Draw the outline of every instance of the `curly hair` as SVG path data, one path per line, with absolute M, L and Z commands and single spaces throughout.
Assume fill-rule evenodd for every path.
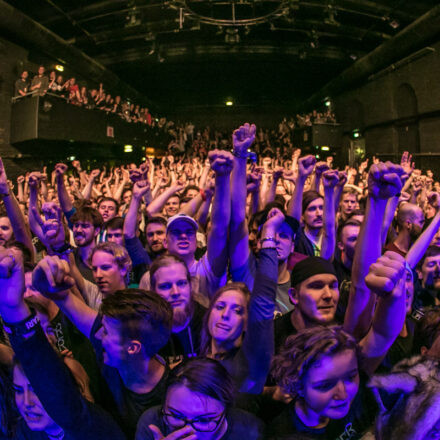
M 289 336 L 286 340 L 278 355 L 274 356 L 272 363 L 271 375 L 280 387 L 294 398 L 298 396 L 303 388 L 303 380 L 310 367 L 321 358 L 325 356 L 338 354 L 346 350 L 354 350 L 358 356 L 359 352 L 358 346 L 354 338 L 343 330 L 341 326 L 316 326 L 301 331 L 295 335 Z

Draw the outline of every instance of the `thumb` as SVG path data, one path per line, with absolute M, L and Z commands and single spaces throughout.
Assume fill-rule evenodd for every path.
M 160 440 L 164 438 L 164 437 L 160 430 L 157 426 L 150 424 L 148 427 L 153 435 L 154 440 Z

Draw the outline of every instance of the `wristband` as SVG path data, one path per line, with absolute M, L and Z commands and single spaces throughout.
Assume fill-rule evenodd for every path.
M 205 191 L 201 188 L 200 190 L 200 194 L 202 198 L 203 201 L 206 201 L 207 199 Z
M 257 154 L 253 152 L 247 152 L 243 154 L 241 154 L 234 150 L 232 150 L 232 154 L 236 157 L 241 159 L 245 159 L 249 158 L 251 161 L 252 162 L 257 162 Z
M 9 324 L 3 321 L 3 326 L 6 333 L 10 335 L 17 336 L 23 336 L 33 331 L 35 326 L 39 325 L 39 319 L 36 315 L 35 311 L 32 310 L 30 316 L 21 321 L 17 323 Z
M 61 247 L 57 249 L 53 249 L 54 253 L 59 255 L 67 253 L 73 252 L 72 246 L 68 243 L 66 241 Z

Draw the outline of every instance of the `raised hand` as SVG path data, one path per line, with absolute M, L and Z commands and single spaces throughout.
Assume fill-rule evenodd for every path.
M 414 170 L 415 166 L 415 164 L 412 160 L 412 156 L 408 151 L 404 151 L 402 155 L 400 164 L 403 169 L 408 176 L 410 176 Z
M 182 428 L 179 429 L 166 436 L 163 435 L 159 428 L 155 425 L 149 425 L 148 427 L 153 435 L 153 440 L 196 440 L 197 438 L 196 432 L 192 426 L 188 424 Z
M 283 173 L 283 179 L 294 183 L 295 185 L 296 181 L 297 175 L 296 171 L 290 169 L 288 170 L 284 170 Z
M 99 177 L 100 173 L 100 170 L 99 169 L 95 169 L 90 172 L 90 177 L 91 179 L 95 179 Z
M 72 166 L 79 171 L 81 171 L 81 165 L 79 160 L 73 160 L 72 162 Z
M 242 156 L 246 154 L 248 149 L 252 145 L 255 140 L 256 128 L 255 124 L 249 125 L 251 124 L 247 123 L 237 128 L 233 133 L 233 142 L 234 152 Z
M 387 199 L 400 193 L 403 185 L 401 178 L 404 172 L 401 166 L 388 162 L 384 163 L 380 162 L 380 163 L 371 165 L 368 177 L 368 189 L 369 195 L 374 199 Z
M 9 194 L 9 189 L 10 189 L 4 165 L 1 158 L 0 159 L 0 195 Z
M 313 155 L 309 155 L 304 157 L 303 157 L 298 160 L 298 172 L 300 177 L 304 179 L 305 179 L 312 173 L 316 163 L 316 159 Z
M 259 189 L 262 177 L 262 173 L 257 169 L 253 169 L 255 170 L 251 173 L 247 175 L 247 191 L 248 193 L 253 192 L 255 192 Z
M 59 249 L 65 242 L 65 232 L 62 220 L 62 215 L 60 207 L 52 202 L 43 203 L 43 212 L 45 216 L 45 220 L 42 219 L 37 210 L 36 207 L 32 207 L 32 213 L 34 217 L 41 229 L 43 236 L 39 238 L 49 251 Z
M 282 224 L 285 218 L 284 214 L 282 213 L 280 209 L 276 208 L 272 208 L 269 212 L 266 220 L 263 226 L 262 237 L 267 236 L 274 236 Z
M 324 188 L 325 189 L 334 189 L 339 182 L 339 174 L 337 170 L 328 170 L 323 172 L 322 176 L 322 180 Z
M 329 165 L 325 162 L 321 161 L 315 164 L 315 173 L 318 178 L 326 171 L 329 170 Z
M 229 175 L 232 171 L 234 164 L 234 159 L 233 155 L 229 152 L 221 150 L 214 150 L 209 152 L 208 157 L 210 161 L 211 168 L 216 174 L 216 176 L 225 175 Z
M 139 200 L 149 191 L 150 187 L 148 180 L 138 180 L 134 185 L 132 191 L 132 195 L 135 199 Z
M 32 274 L 32 283 L 36 290 L 51 299 L 55 299 L 53 295 L 67 290 L 74 286 L 75 282 L 73 278 L 70 274 L 70 268 L 68 262 L 56 256 L 47 256 L 38 263 Z
M 19 306 L 22 303 L 25 286 L 23 264 L 21 253 L 11 249 L 0 248 L 0 311 L 4 307 L 12 309 Z
M 17 183 L 19 184 L 23 184 L 25 180 L 25 177 L 22 175 L 21 175 L 17 177 Z
M 280 167 L 277 167 L 273 170 L 272 175 L 273 180 L 277 181 L 282 177 L 284 172 L 284 168 Z
M 39 172 L 33 172 L 29 174 L 28 181 L 29 187 L 36 188 L 38 188 L 40 182 L 42 178 L 42 174 Z
M 374 263 L 370 267 L 369 272 L 365 279 L 367 287 L 373 292 L 382 297 L 392 295 L 401 296 L 404 287 L 405 259 L 401 255 L 391 251 L 387 251 Z
M 432 192 L 428 193 L 428 203 L 432 206 L 437 209 L 440 208 L 440 194 L 437 192 Z
M 65 164 L 63 163 L 59 163 L 55 165 L 55 172 L 57 177 L 62 176 L 67 172 L 68 168 L 69 167 Z
M 337 187 L 343 187 L 347 183 L 348 177 L 346 172 L 344 171 L 338 173 L 338 180 Z

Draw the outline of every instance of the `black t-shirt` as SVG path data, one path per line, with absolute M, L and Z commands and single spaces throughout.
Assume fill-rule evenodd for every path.
M 341 419 L 332 419 L 326 427 L 317 429 L 306 426 L 299 418 L 296 413 L 294 402 L 291 402 L 280 415 L 273 420 L 268 426 L 267 434 L 266 438 L 273 439 L 312 440 L 316 439 L 335 440 L 353 440 L 360 439 L 365 432 L 371 427 L 377 410 L 377 406 L 371 391 L 365 386 L 369 378 L 361 372 L 360 375 L 360 384 L 358 393 L 352 403 L 348 415 Z
M 70 350 L 75 358 L 84 368 L 90 379 L 90 388 L 96 403 L 100 404 L 105 397 L 102 393 L 103 379 L 98 365 L 93 347 L 91 343 L 71 322 L 60 310 L 55 317 L 50 322 L 50 328 L 49 333 L 53 336 L 56 348 L 60 353 L 66 350 Z
M 75 262 L 82 276 L 87 280 L 93 283 L 95 283 L 92 270 L 85 264 L 81 258 L 80 251 L 79 253 L 79 248 L 74 248 L 74 252 Z
M 167 362 L 169 366 L 183 360 L 185 357 L 190 358 L 195 357 L 200 354 L 201 331 L 203 323 L 203 319 L 207 310 L 205 307 L 201 306 L 198 302 L 194 301 L 194 310 L 192 318 L 188 326 L 178 333 L 172 333 L 169 341 L 166 346 L 161 349 L 159 353 Z
M 169 373 L 169 369 L 164 360 L 157 356 L 155 358 L 165 366 L 165 371 L 161 379 L 150 392 L 140 394 L 132 391 L 126 388 L 117 369 L 103 364 L 103 350 L 101 340 L 97 339 L 95 335 L 102 325 L 102 316 L 98 315 L 93 325 L 90 338 L 96 353 L 98 362 L 100 365 L 102 373 L 111 392 L 113 398 L 113 402 L 108 402 L 108 409 L 119 423 L 122 429 L 126 434 L 128 438 L 133 438 L 139 418 L 145 410 L 162 403 L 166 390 L 166 383 Z
M 228 425 L 227 430 L 220 440 L 256 440 L 263 439 L 264 427 L 263 423 L 253 415 L 240 409 L 232 408 L 227 413 L 226 417 Z M 155 407 L 145 412 L 140 419 L 136 434 L 136 440 L 155 440 L 148 426 L 152 424 L 158 427 L 162 433 L 166 436 L 172 432 L 164 422 L 161 413 L 161 407 Z
M 339 298 L 335 317 L 337 322 L 343 322 L 348 304 L 350 288 L 351 288 L 351 271 L 345 267 L 340 259 L 335 257 L 333 263 L 338 281 L 339 291 Z
M 298 333 L 298 330 L 293 326 L 291 318 L 293 311 L 291 311 L 275 319 L 274 324 L 274 345 L 275 353 L 279 352 L 281 347 L 284 343 L 288 336 Z

